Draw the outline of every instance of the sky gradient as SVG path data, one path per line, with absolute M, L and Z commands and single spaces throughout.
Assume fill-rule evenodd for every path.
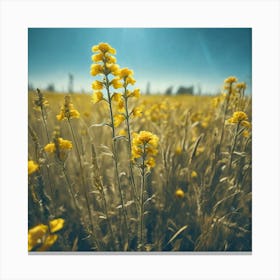
M 68 87 L 68 73 L 74 74 L 74 90 L 78 92 L 91 92 L 91 83 L 95 78 L 90 75 L 91 55 L 91 47 L 101 42 L 107 42 L 117 50 L 117 63 L 122 67 L 127 67 L 134 70 L 135 78 L 137 82 L 135 86 L 145 92 L 148 82 L 150 82 L 150 92 L 155 93 L 163 93 L 169 86 L 173 86 L 173 93 L 180 86 L 193 86 L 197 93 L 200 86 L 202 92 L 212 94 L 218 92 L 225 78 L 234 75 L 241 81 L 245 81 L 248 86 L 247 93 L 251 93 L 252 51 L 252 36 L 250 28 L 28 28 L 28 81 L 33 87 L 46 88 L 48 84 L 54 83 L 57 91 L 66 91 Z

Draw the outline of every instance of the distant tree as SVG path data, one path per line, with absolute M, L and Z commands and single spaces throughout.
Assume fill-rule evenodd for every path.
M 55 87 L 54 83 L 50 83 L 47 87 L 46 89 L 47 91 L 54 92 L 55 91 Z
M 189 94 L 193 95 L 194 91 L 194 87 L 192 86 L 188 87 L 182 86 L 181 85 L 178 89 L 176 94 L 178 95 L 183 94 Z
M 70 73 L 68 75 L 69 79 L 68 86 L 68 91 L 69 93 L 73 93 L 74 83 L 74 75 Z
M 148 82 L 147 85 L 146 90 L 146 94 L 149 95 L 150 93 L 150 82 Z
M 165 92 L 166 95 L 172 95 L 173 87 L 174 86 L 171 86 L 167 88 Z

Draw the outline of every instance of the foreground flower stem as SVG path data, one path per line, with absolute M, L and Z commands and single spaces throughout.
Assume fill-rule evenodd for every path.
M 138 207 L 139 199 L 136 188 L 135 183 L 134 175 L 133 170 L 132 162 L 131 160 L 132 156 L 131 151 L 132 150 L 131 135 L 129 119 L 128 104 L 128 99 L 126 96 L 126 94 L 127 90 L 125 86 L 125 92 L 124 96 L 125 104 L 126 122 L 128 138 L 128 142 L 129 158 L 129 163 L 130 177 L 132 188 L 133 188 L 134 196 L 136 199 L 136 209 L 138 213 Z
M 233 154 L 235 149 L 237 137 L 238 135 L 240 124 L 240 122 L 237 123 L 239 124 L 237 124 L 234 137 L 231 151 L 230 155 L 229 168 L 230 170 L 231 168 L 233 158 Z
M 68 121 L 69 126 L 72 136 L 73 140 L 75 144 L 75 148 L 77 155 L 78 158 L 81 175 L 83 191 L 86 202 L 86 204 L 89 216 L 91 227 L 91 232 L 93 236 L 93 238 L 97 248 L 97 250 L 101 250 L 100 249 L 99 243 L 95 235 L 93 219 L 90 207 L 89 199 L 88 196 L 86 186 L 84 177 L 83 170 L 80 153 L 78 147 L 78 145 L 72 125 L 69 118 L 67 119 Z
M 145 181 L 145 157 L 146 159 L 145 150 L 145 144 L 144 146 L 144 153 L 142 158 L 141 173 L 142 181 L 141 179 L 141 184 L 140 203 L 140 233 L 138 245 L 138 250 L 142 251 L 144 247 L 143 240 L 143 233 L 144 215 L 144 199 Z
M 121 188 L 118 165 L 118 158 L 116 146 L 114 119 L 113 117 L 112 102 L 109 87 L 109 80 L 107 75 L 105 75 L 106 83 L 106 88 L 108 99 L 109 107 L 110 111 L 110 115 L 112 132 L 112 142 L 113 154 L 114 164 L 117 182 L 118 189 L 121 201 L 123 216 L 124 216 L 124 220 L 126 235 L 126 239 L 127 245 L 129 242 L 129 230 L 127 220 L 127 212 L 124 204 L 124 200 Z

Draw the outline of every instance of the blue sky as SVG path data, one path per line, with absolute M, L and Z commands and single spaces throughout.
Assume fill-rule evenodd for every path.
M 241 81 L 245 81 L 248 85 L 247 93 L 251 93 L 252 51 L 252 37 L 250 28 L 28 28 L 28 80 L 34 87 L 45 88 L 48 84 L 53 83 L 58 91 L 68 90 L 68 74 L 72 73 L 74 77 L 74 90 L 78 92 L 82 91 L 91 92 L 91 82 L 95 79 L 89 74 L 91 62 L 91 47 L 101 42 L 107 42 L 117 50 L 117 63 L 122 67 L 128 67 L 134 70 L 137 87 L 144 91 L 150 81 L 150 90 L 155 93 L 164 92 L 168 86 L 172 86 L 175 92 L 180 85 L 187 86 L 194 85 L 196 93 L 199 86 L 203 93 L 215 93 L 220 89 L 224 79 L 229 76 L 234 75 Z

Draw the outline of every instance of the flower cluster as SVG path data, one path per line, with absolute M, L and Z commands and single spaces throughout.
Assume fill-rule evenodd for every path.
M 65 96 L 65 102 L 63 106 L 61 108 L 60 114 L 59 114 L 56 116 L 57 120 L 62 121 L 60 120 L 69 119 L 67 120 L 74 118 L 78 118 L 80 117 L 80 113 L 75 109 L 73 104 L 71 103 L 71 99 L 69 95 Z
M 40 109 L 42 110 L 49 105 L 48 101 L 46 100 L 44 96 L 38 88 L 37 91 L 38 98 L 34 100 L 35 109 Z
M 62 139 L 64 138 L 59 137 L 59 133 L 57 130 L 54 132 L 53 141 L 47 144 L 44 148 L 44 150 L 48 153 L 55 153 L 57 157 L 60 161 L 65 161 L 65 160 L 67 156 L 67 152 L 72 149 L 72 142 L 68 140 Z
M 32 160 L 28 161 L 28 175 L 30 175 L 35 172 L 39 169 L 39 165 Z
M 246 113 L 241 111 L 237 111 L 233 113 L 232 117 L 227 120 L 227 123 L 232 124 L 238 124 L 244 127 L 250 127 L 250 122 L 248 122 L 248 117 Z
M 149 169 L 155 166 L 155 161 L 154 156 L 156 156 L 158 152 L 158 146 L 159 138 L 155 135 L 148 131 L 142 131 L 139 133 L 133 133 L 132 148 L 132 160 L 139 159 L 137 158 L 142 158 L 144 165 L 143 167 L 145 167 Z
M 58 238 L 58 234 L 52 234 L 62 229 L 64 225 L 64 219 L 60 218 L 52 220 L 50 220 L 49 225 L 41 224 L 40 224 L 28 230 L 28 251 L 34 250 L 39 251 L 46 251 L 56 242 Z

